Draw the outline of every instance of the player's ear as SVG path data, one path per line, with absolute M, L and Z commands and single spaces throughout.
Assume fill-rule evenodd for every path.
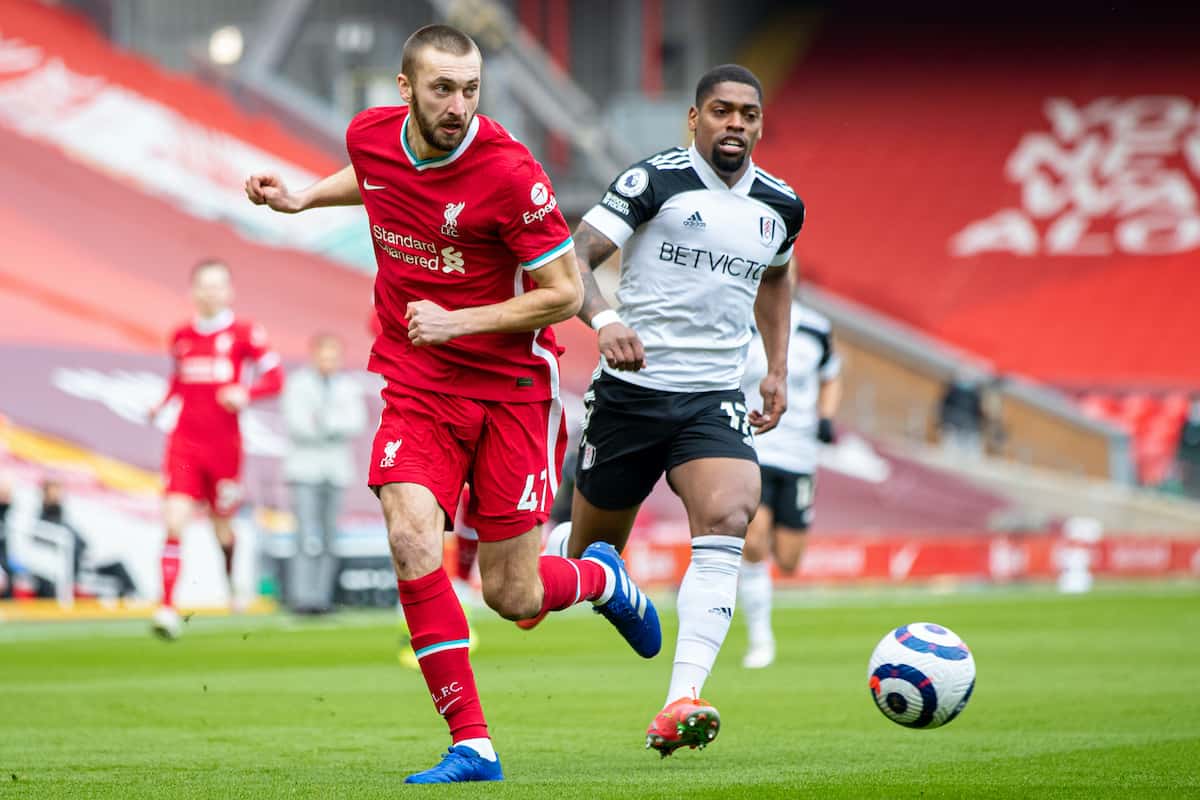
M 696 106 L 690 106 L 688 113 L 688 123 L 687 121 L 688 130 L 694 135 L 696 131 L 699 112 Z
M 403 73 L 397 74 L 397 82 L 401 96 L 406 104 L 411 104 L 412 98 L 412 86 L 407 76 Z

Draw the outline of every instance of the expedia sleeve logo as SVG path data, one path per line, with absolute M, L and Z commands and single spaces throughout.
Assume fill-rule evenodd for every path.
M 530 201 L 536 206 L 540 207 L 531 212 L 527 211 L 523 213 L 522 218 L 524 224 L 528 225 L 542 220 L 557 208 L 557 199 L 543 182 L 537 182 L 530 189 Z

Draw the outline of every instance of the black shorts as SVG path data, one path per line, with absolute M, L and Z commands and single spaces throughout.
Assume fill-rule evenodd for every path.
M 772 512 L 775 525 L 805 531 L 809 528 L 813 515 L 813 501 L 815 494 L 815 475 L 791 472 L 763 465 L 761 469 L 762 489 L 760 505 L 769 508 Z
M 739 390 L 696 392 L 669 392 L 641 387 L 602 373 L 594 379 L 585 397 L 585 419 L 578 452 L 576 486 L 588 501 L 601 509 L 614 510 L 633 507 L 644 501 L 664 472 L 693 459 L 719 457 L 757 461 L 743 393 Z

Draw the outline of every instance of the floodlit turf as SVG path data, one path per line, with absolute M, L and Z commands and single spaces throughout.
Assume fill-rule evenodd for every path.
M 507 783 L 464 787 L 405 787 L 404 775 L 432 764 L 448 741 L 419 675 L 397 665 L 395 617 L 387 613 L 344 615 L 338 622 L 295 623 L 281 617 L 191 621 L 186 638 L 172 645 L 152 640 L 135 624 L 0 626 L 0 797 L 353 798 L 447 795 L 507 798 L 950 797 L 1200 797 L 1200 587 L 1110 586 L 1088 597 L 1060 597 L 1043 590 L 945 595 L 802 595 L 776 613 L 780 660 L 769 670 L 750 672 L 739 667 L 744 635 L 739 620 L 704 695 L 720 709 L 725 728 L 712 747 L 663 759 L 643 748 L 643 731 L 663 699 L 673 641 L 674 613 L 668 609 L 665 653 L 649 663 L 635 657 L 602 619 L 577 610 L 528 633 L 489 616 L 479 623 L 482 645 L 474 661 Z M 868 698 L 865 663 L 878 638 L 894 625 L 935 620 L 964 636 L 978 663 L 978 688 L 962 716 L 940 731 L 910 731 L 885 720 Z

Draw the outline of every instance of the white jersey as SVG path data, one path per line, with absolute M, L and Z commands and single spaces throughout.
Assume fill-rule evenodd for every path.
M 788 361 L 788 408 L 775 429 L 754 438 L 760 464 L 795 473 L 812 474 L 816 471 L 819 445 L 816 437 L 819 419 L 818 400 L 821 383 L 831 380 L 839 375 L 841 362 L 833 347 L 830 322 L 824 316 L 794 300 L 791 312 L 792 333 L 789 340 Z M 762 408 L 759 384 L 767 372 L 767 360 L 761 336 L 756 333 L 750 347 L 742 387 L 747 399 L 747 408 Z
M 601 368 L 615 378 L 648 388 L 676 393 L 736 389 L 740 384 L 747 348 L 752 337 L 753 307 L 762 276 L 767 267 L 787 264 L 804 218 L 804 205 L 789 186 L 750 163 L 743 176 L 732 188 L 726 185 L 693 147 L 668 149 L 630 168 L 613 181 L 600 203 L 588 211 L 582 219 L 623 249 L 618 298 L 621 319 L 636 332 L 644 345 L 646 367 L 637 373 L 612 370 L 602 361 Z

